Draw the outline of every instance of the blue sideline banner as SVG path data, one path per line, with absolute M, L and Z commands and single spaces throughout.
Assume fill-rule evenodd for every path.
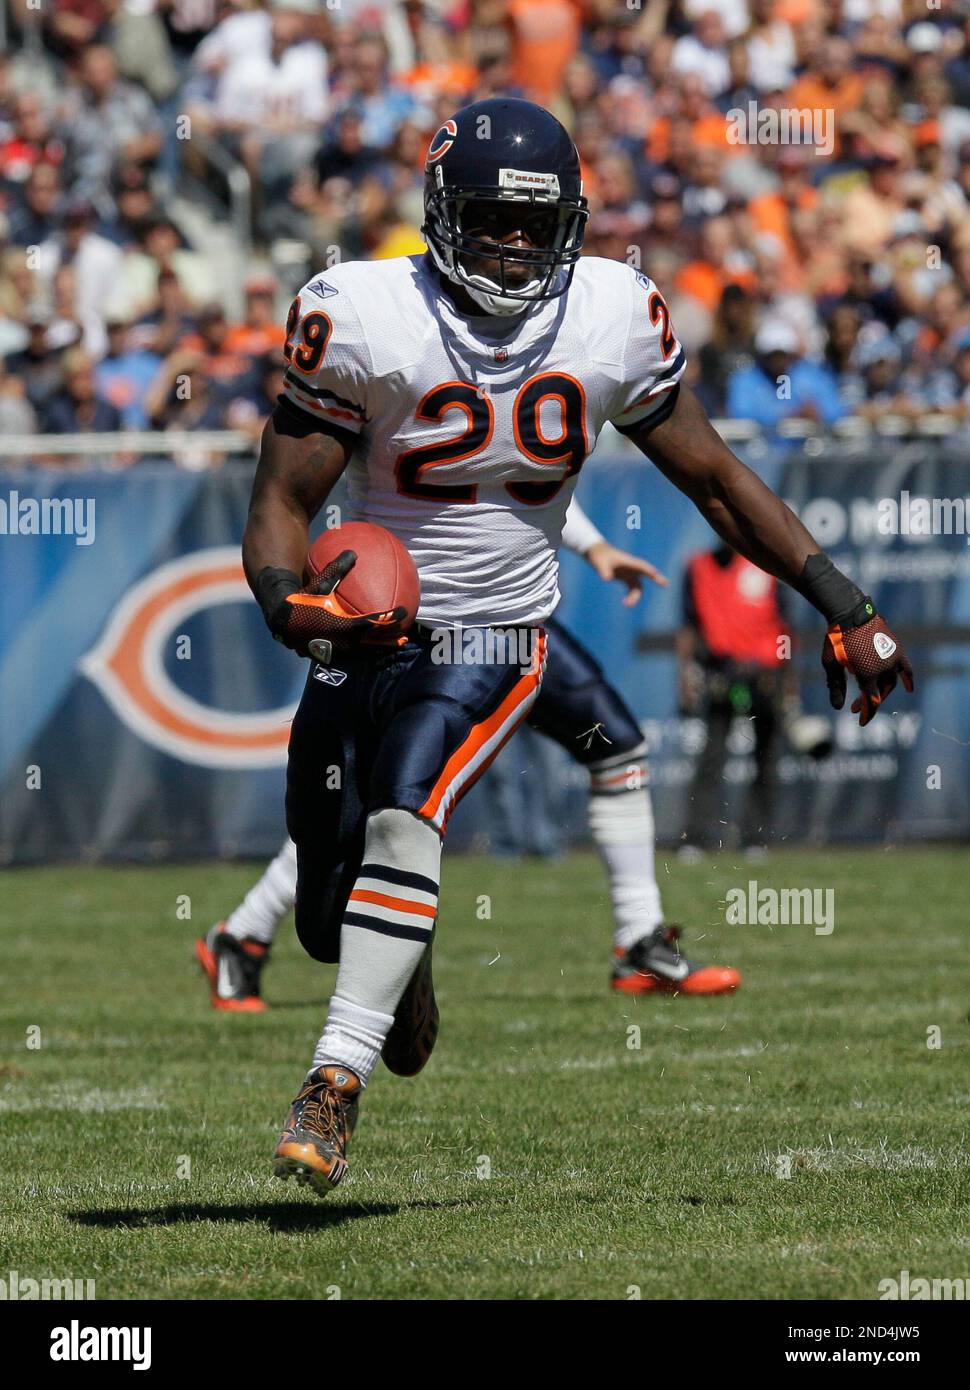
M 0 854 L 5 862 L 269 855 L 283 835 L 282 799 L 288 722 L 305 679 L 305 664 L 270 640 L 245 585 L 238 557 L 252 470 L 235 466 L 201 474 L 148 464 L 120 473 L 32 468 L 0 472 L 0 692 Z M 970 549 L 964 508 L 966 469 L 958 448 L 932 442 L 830 460 L 765 451 L 749 460 L 792 504 L 839 564 L 890 613 L 918 670 L 917 696 L 898 699 L 863 732 L 847 712 L 832 718 L 837 748 L 824 763 L 786 753 L 781 758 L 777 833 L 793 841 L 887 841 L 970 835 Z M 562 619 L 594 652 L 641 720 L 651 748 L 653 794 L 660 839 L 675 843 L 683 824 L 691 769 L 703 735 L 698 721 L 677 718 L 672 636 L 680 620 L 681 578 L 688 555 L 711 544 L 711 534 L 689 503 L 637 456 L 600 451 L 583 469 L 578 495 L 600 529 L 617 544 L 646 555 L 671 577 L 669 590 L 653 588 L 632 610 L 573 555 L 564 557 Z M 448 840 L 460 846 L 510 845 L 511 782 L 551 801 L 566 840 L 585 839 L 583 776 L 564 756 L 515 739 L 455 814 Z M 829 714 L 818 661 L 822 627 L 813 611 L 796 599 L 795 626 L 809 634 L 797 655 L 807 711 Z M 725 775 L 726 810 L 731 813 L 752 771 L 743 724 L 735 731 Z

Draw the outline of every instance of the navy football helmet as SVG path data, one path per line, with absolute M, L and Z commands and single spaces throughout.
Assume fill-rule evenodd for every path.
M 520 313 L 530 304 L 556 298 L 567 290 L 581 252 L 588 213 L 576 147 L 562 124 L 545 109 L 525 100 L 499 97 L 479 101 L 464 107 L 438 129 L 430 144 L 425 164 L 424 223 L 422 231 L 438 269 L 447 279 L 463 287 L 487 313 L 503 315 Z M 526 240 L 527 246 L 504 243 Z

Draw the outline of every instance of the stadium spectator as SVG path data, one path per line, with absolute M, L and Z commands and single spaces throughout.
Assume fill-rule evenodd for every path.
M 953 344 L 952 364 L 943 368 L 935 375 L 931 385 L 931 398 L 934 405 L 940 412 L 965 424 L 970 422 L 970 329 L 964 329 Z
M 145 405 L 145 397 L 157 374 L 162 361 L 157 354 L 138 345 L 131 332 L 131 320 L 120 313 L 108 314 L 106 325 L 107 350 L 95 369 L 95 382 L 99 395 L 120 411 L 124 429 L 144 429 L 148 427 L 149 420 Z
M 757 93 L 771 94 L 785 91 L 794 81 L 797 54 L 792 28 L 778 18 L 775 0 L 751 0 L 751 25 L 745 38 L 743 50 L 748 60 L 747 76 Z
M 841 388 L 842 400 L 855 415 L 873 421 L 888 415 L 918 415 L 919 407 L 904 388 L 902 355 L 899 345 L 891 336 L 884 334 L 858 344 L 853 354 L 854 372 L 847 373 Z
M 832 133 L 834 152 L 838 157 L 841 146 L 841 128 L 844 117 L 858 107 L 864 86 L 862 75 L 852 69 L 852 50 L 848 41 L 840 35 L 826 38 L 808 65 L 808 70 L 792 84 L 785 93 L 785 105 L 791 108 L 831 113 L 836 125 Z
M 834 310 L 829 321 L 825 352 L 825 361 L 840 385 L 854 369 L 853 353 L 857 344 L 862 323 L 861 317 L 857 309 L 850 304 L 840 304 Z
M 162 267 L 158 272 L 153 306 L 137 316 L 131 332 L 131 341 L 163 359 L 173 351 L 177 343 L 196 330 L 196 321 L 187 296 L 174 270 Z
M 118 296 L 137 313 L 144 311 L 153 301 L 161 271 L 167 270 L 173 273 L 182 287 L 189 302 L 196 304 L 203 302 L 211 292 L 211 268 L 200 255 L 185 246 L 176 224 L 165 215 L 156 213 L 150 216 L 140 227 L 140 242 L 127 249 Z
M 196 348 L 186 347 L 175 351 L 166 358 L 145 395 L 143 404 L 152 429 L 163 431 L 201 431 L 218 430 L 225 427 L 227 411 L 231 397 L 225 386 L 212 382 L 204 368 L 204 354 Z
M 695 389 L 709 413 L 716 418 L 726 412 L 728 380 L 732 374 L 750 366 L 754 359 L 755 302 L 739 285 L 729 284 L 724 289 L 714 317 L 710 339 L 701 348 L 698 354 L 699 376 Z
M 105 211 L 111 208 L 111 178 L 118 163 L 152 164 L 162 149 L 162 132 L 158 112 L 144 89 L 119 79 L 116 60 L 110 48 L 102 44 L 94 44 L 82 50 L 78 66 L 79 88 L 69 95 L 60 124 L 60 132 L 67 150 L 67 166 L 73 195 L 83 195 Z
M 159 215 L 151 187 L 149 176 L 143 167 L 134 164 L 119 166 L 114 176 L 112 190 L 115 208 L 115 218 L 102 227 L 104 235 L 127 251 L 138 247 L 151 220 Z
M 63 385 L 51 395 L 44 406 L 41 418 L 42 432 L 54 434 L 68 434 L 113 432 L 121 429 L 121 412 L 98 392 L 94 360 L 84 348 L 74 347 L 64 353 L 62 363 Z
M 505 9 L 512 40 L 512 59 L 513 79 L 528 98 L 547 106 L 552 104 L 561 88 L 564 73 L 579 45 L 581 34 L 580 10 L 568 0 L 510 0 Z
M 57 350 L 76 345 L 84 339 L 84 330 L 77 313 L 77 276 L 73 265 L 66 264 L 59 267 L 54 275 L 51 286 L 51 319 L 47 332 L 47 341 L 51 347 Z
M 803 357 L 795 330 L 785 323 L 769 321 L 761 325 L 754 338 L 755 363 L 730 373 L 727 385 L 726 401 L 728 414 L 736 418 L 753 420 L 768 430 L 774 430 L 783 420 L 797 418 L 831 424 L 845 414 L 836 383 L 827 367 L 808 361 Z
M 59 228 L 58 204 L 62 193 L 61 178 L 55 165 L 40 161 L 33 168 L 24 185 L 22 195 L 10 199 L 9 226 L 8 236 L 12 245 L 22 247 L 38 245 L 54 236 Z
M 5 360 L 0 359 L 0 439 L 6 436 L 31 435 L 37 430 L 37 420 L 36 411 L 27 398 L 23 376 L 10 371 Z
M 245 310 L 243 322 L 230 328 L 225 339 L 225 351 L 239 353 L 250 358 L 264 357 L 274 352 L 278 355 L 282 349 L 285 338 L 284 326 L 276 305 L 276 280 L 270 275 L 252 275 L 244 282 Z
M 721 96 L 732 83 L 723 21 L 714 9 L 703 12 L 698 18 L 691 33 L 683 35 L 674 44 L 671 60 L 672 71 L 679 74 L 694 74 L 700 77 L 706 94 L 713 99 Z
M 352 103 L 344 107 L 332 121 L 328 139 L 316 155 L 315 168 L 318 181 L 322 184 L 332 177 L 346 178 L 353 184 L 357 183 L 383 158 L 381 148 L 364 144 L 364 117 L 362 107 Z
M 372 148 L 383 149 L 391 144 L 400 125 L 414 113 L 416 104 L 413 94 L 391 77 L 388 68 L 388 50 L 382 38 L 365 34 L 358 39 L 353 54 L 350 103 L 360 113 L 361 123 L 360 133 L 364 145 Z
M 16 345 L 21 347 L 27 338 L 23 328 L 24 314 L 28 306 L 39 301 L 39 286 L 36 271 L 33 267 L 35 257 L 29 256 L 25 248 L 13 246 L 4 250 L 0 262 L 0 313 L 4 314 L 8 323 L 16 325 L 20 323 L 20 329 L 13 331 L 12 336 L 24 340 Z M 11 337 L 11 330 L 7 329 L 6 337 Z
M 255 447 L 258 443 L 267 419 L 272 412 L 283 387 L 283 363 L 279 352 L 271 352 L 254 362 L 253 370 L 247 380 L 244 393 L 229 400 L 225 413 L 225 423 L 229 428 L 246 431 L 252 438 Z
M 28 341 L 22 349 L 8 355 L 5 360 L 5 366 L 10 375 L 22 380 L 25 397 L 38 415 L 43 416 L 47 404 L 61 387 L 61 352 L 50 345 L 48 331 L 52 316 L 50 310 L 38 303 L 27 306 L 24 316 L 24 322 L 28 332 Z
M 230 325 L 223 307 L 217 302 L 212 302 L 202 307 L 197 316 L 197 331 L 191 334 L 178 345 L 178 353 L 197 356 L 197 372 L 204 374 L 208 381 L 231 395 L 241 393 L 243 385 L 252 368 L 252 359 L 240 346 L 240 333 Z
M 103 315 L 105 307 L 117 290 L 123 258 L 119 248 L 95 230 L 96 217 L 92 204 L 83 198 L 71 202 L 64 212 L 60 229 L 38 249 L 40 277 L 47 285 L 51 285 L 59 269 L 65 266 L 72 266 L 75 278 L 74 313 L 83 330 L 84 341 L 89 350 L 100 355 L 105 345 Z
M 53 134 L 43 100 L 36 92 L 24 91 L 15 94 L 11 103 L 10 129 L 0 141 L 0 184 L 22 185 L 38 165 L 44 164 L 56 167 L 64 157 L 64 144 Z
M 845 243 L 852 250 L 871 255 L 884 251 L 891 237 L 896 219 L 907 206 L 901 175 L 906 152 L 902 144 L 887 140 L 876 152 L 871 160 L 867 182 L 852 188 L 845 199 Z
M 229 16 L 220 27 L 219 41 L 207 49 L 200 44 L 199 67 L 216 77 L 212 97 L 196 105 L 192 113 L 202 130 L 215 133 L 244 163 L 258 191 L 281 193 L 298 169 L 310 161 L 319 142 L 319 129 L 329 110 L 326 49 L 312 34 L 311 15 L 317 10 L 313 0 L 275 0 L 271 12 L 260 10 Z

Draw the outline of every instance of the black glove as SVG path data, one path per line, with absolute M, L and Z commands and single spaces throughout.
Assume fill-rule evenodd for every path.
M 358 642 L 381 637 L 407 615 L 404 608 L 361 615 L 351 613 L 344 607 L 335 591 L 340 582 L 356 564 L 356 553 L 348 550 L 341 553 L 304 587 L 294 572 L 277 568 L 264 568 L 256 580 L 255 593 L 270 630 L 276 639 L 302 656 L 309 656 L 327 665 L 335 651 L 344 651 Z
M 861 625 L 848 627 L 836 623 L 830 626 L 823 643 L 822 658 L 831 705 L 838 710 L 843 707 L 846 695 L 846 671 L 852 672 L 858 682 L 860 693 L 851 705 L 851 711 L 860 715 L 860 727 L 868 724 L 875 715 L 879 705 L 891 694 L 900 676 L 906 690 L 911 693 L 915 687 L 912 667 L 899 642 L 881 617 L 875 614 Z

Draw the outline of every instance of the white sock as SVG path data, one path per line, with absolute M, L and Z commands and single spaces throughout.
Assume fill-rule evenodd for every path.
M 354 1071 L 364 1085 L 377 1063 L 388 1033 L 393 1023 L 393 1015 L 373 1011 L 335 994 L 331 1000 L 326 1026 L 314 1052 L 312 1069 L 327 1065 L 335 1065 Z
M 262 876 L 226 921 L 226 934 L 239 939 L 249 938 L 270 945 L 283 918 L 295 902 L 297 870 L 296 845 L 288 838 L 279 853 L 267 867 Z
M 368 817 L 362 866 L 349 899 L 341 931 L 338 976 L 327 1024 L 315 1053 L 314 1066 L 320 1057 L 354 1071 L 365 1084 L 379 1057 L 397 1006 L 429 940 L 437 913 L 441 841 L 434 827 L 407 811 L 387 808 Z
M 649 793 L 646 787 L 645 744 L 628 753 L 590 766 L 591 783 L 588 807 L 591 832 L 608 874 L 614 918 L 614 946 L 626 951 L 637 941 L 651 933 L 663 920 L 662 904 L 654 870 L 654 821 Z

